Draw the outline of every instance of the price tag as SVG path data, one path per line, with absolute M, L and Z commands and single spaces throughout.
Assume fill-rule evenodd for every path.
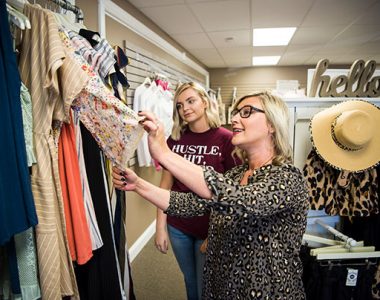
M 357 269 L 352 269 L 348 268 L 347 271 L 346 286 L 356 286 L 357 283 L 358 271 Z

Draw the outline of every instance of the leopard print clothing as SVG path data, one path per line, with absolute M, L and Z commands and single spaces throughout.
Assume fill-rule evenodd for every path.
M 299 253 L 303 235 L 306 227 L 306 219 L 309 206 L 307 190 L 300 170 L 290 165 L 275 166 L 270 164 L 254 171 L 248 179 L 247 185 L 240 185 L 241 180 L 248 167 L 246 163 L 228 171 L 223 175 L 216 172 L 210 167 L 204 167 L 204 177 L 214 196 L 210 200 L 202 199 L 191 193 L 171 192 L 169 209 L 165 212 L 170 215 L 189 216 L 202 215 L 207 208 L 211 209 L 210 223 L 208 237 L 208 244 L 204 274 L 203 299 L 288 299 L 299 300 L 305 298 L 301 276 L 302 272 L 302 265 L 299 257 Z
M 372 288 L 372 293 L 373 299 L 380 299 L 380 263 L 377 268 L 377 270 L 373 281 Z
M 330 215 L 337 215 L 350 217 L 367 217 L 373 214 L 379 214 L 378 199 L 377 169 L 375 168 L 358 173 L 337 170 L 324 162 L 313 149 L 308 156 L 303 171 L 307 183 L 309 194 L 309 198 L 311 209 L 320 210 L 325 209 L 326 213 Z

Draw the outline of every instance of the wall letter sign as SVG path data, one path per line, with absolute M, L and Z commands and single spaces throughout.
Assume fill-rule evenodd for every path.
M 380 76 L 376 76 L 372 77 L 376 69 L 376 63 L 373 59 L 366 62 L 362 60 L 356 60 L 352 65 L 349 71 L 348 75 L 341 75 L 331 78 L 327 75 L 322 74 L 328 69 L 329 63 L 329 59 L 323 59 L 318 62 L 313 76 L 309 96 L 313 97 L 317 96 L 322 97 L 380 97 Z M 339 87 L 344 89 L 338 92 Z

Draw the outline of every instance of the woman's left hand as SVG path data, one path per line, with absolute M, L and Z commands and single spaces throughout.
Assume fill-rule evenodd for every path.
M 113 179 L 112 180 L 116 189 L 127 191 L 131 191 L 135 190 L 137 182 L 139 178 L 131 169 L 127 168 L 124 170 L 122 170 L 116 167 L 113 167 L 112 172 L 113 170 L 112 175 Z

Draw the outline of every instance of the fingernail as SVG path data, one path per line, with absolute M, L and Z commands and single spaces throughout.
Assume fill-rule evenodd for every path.
M 122 176 L 126 175 L 125 174 L 123 171 L 119 174 Z
M 123 185 L 126 186 L 127 184 L 127 182 L 124 182 Z
M 123 177 L 121 177 L 122 182 L 123 181 L 125 181 L 127 180 Z

